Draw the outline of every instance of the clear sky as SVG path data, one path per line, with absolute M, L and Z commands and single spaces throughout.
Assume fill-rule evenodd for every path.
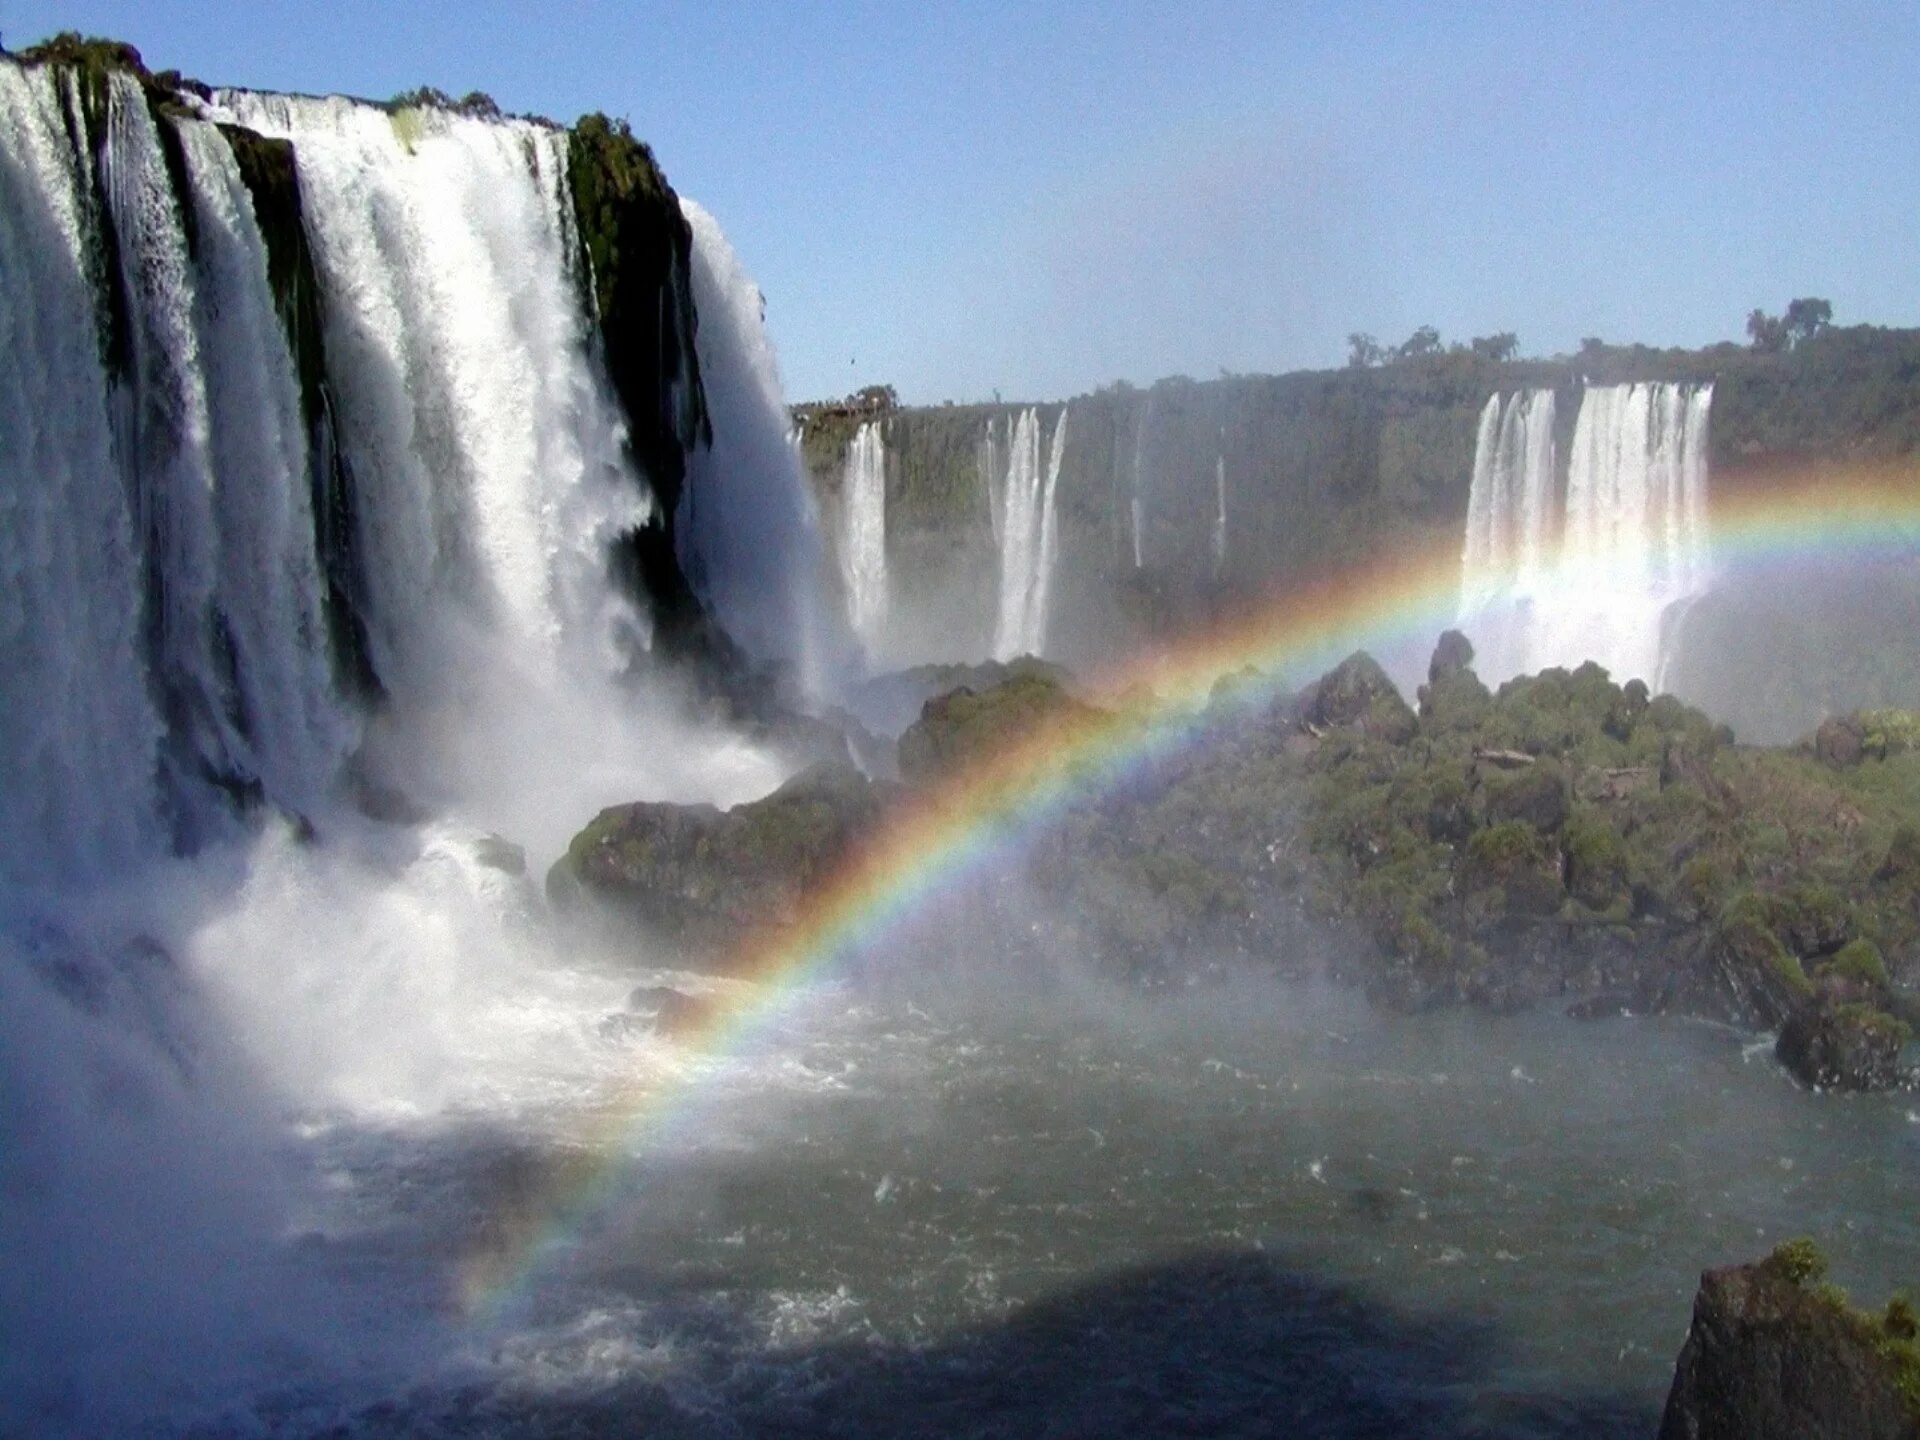
M 763 287 L 791 398 L 813 398 L 884 380 L 910 401 L 1061 397 L 1112 381 L 1338 365 L 1351 330 L 1395 341 L 1430 323 L 1448 340 L 1512 329 L 1529 355 L 1572 349 L 1583 336 L 1689 345 L 1742 336 L 1746 312 L 1808 294 L 1831 299 L 1837 323 L 1920 324 L 1920 3 L 1701 4 L 1129 3 L 1112 0 L 847 5 L 343 0 L 0 0 L 0 37 L 14 47 L 67 27 L 132 40 L 150 63 L 217 83 L 382 96 L 419 85 L 490 91 L 506 108 L 568 119 L 593 108 L 628 117 L 680 189 L 714 211 Z

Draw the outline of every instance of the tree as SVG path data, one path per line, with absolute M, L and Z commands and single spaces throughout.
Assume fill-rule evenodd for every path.
M 1756 308 L 1749 315 L 1745 326 L 1754 350 L 1761 353 L 1778 353 L 1787 349 L 1791 339 L 1784 319 L 1767 315 L 1763 310 Z
M 1357 332 L 1348 335 L 1349 355 L 1347 363 L 1349 368 L 1365 368 L 1381 364 L 1385 358 L 1385 351 L 1376 339 L 1368 334 Z
M 1439 333 L 1435 327 L 1428 325 L 1419 328 L 1397 348 L 1396 354 L 1398 358 L 1408 360 L 1425 358 L 1439 353 L 1442 347 Z
M 1513 359 L 1517 353 L 1518 344 L 1515 332 L 1501 332 L 1495 335 L 1473 338 L 1470 343 L 1470 352 L 1477 357 L 1503 364 Z
M 1830 327 L 1832 315 L 1831 303 L 1824 299 L 1808 297 L 1793 299 L 1788 304 L 1782 321 L 1790 344 L 1795 345 Z

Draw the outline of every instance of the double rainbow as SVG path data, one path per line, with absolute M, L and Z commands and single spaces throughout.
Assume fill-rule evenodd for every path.
M 1355 649 L 1427 642 L 1454 619 L 1460 584 L 1459 549 L 1451 545 L 1396 555 L 1292 587 L 1261 607 L 1128 662 L 1085 688 L 1112 707 L 1069 714 L 938 784 L 903 806 L 815 892 L 795 921 L 751 938 L 726 969 L 745 980 L 680 1039 L 693 1054 L 721 1055 L 742 1047 L 811 981 L 878 941 L 907 916 L 1046 824 L 1069 802 L 1098 793 L 1204 733 L 1206 704 L 1223 679 L 1251 698 L 1317 674 Z M 1716 569 L 1723 579 L 1754 568 L 1891 561 L 1920 556 L 1920 469 L 1903 465 L 1748 485 L 1712 504 L 1709 527 Z M 468 1261 L 461 1278 L 462 1300 L 470 1316 L 495 1314 L 615 1196 L 630 1165 L 681 1111 L 687 1084 L 654 1084 L 611 1098 L 577 1162 L 556 1172 L 500 1245 Z

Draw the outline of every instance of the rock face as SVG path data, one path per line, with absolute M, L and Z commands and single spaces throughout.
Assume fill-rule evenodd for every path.
M 1658 1440 L 1920 1440 L 1920 1408 L 1902 1389 L 1898 1362 L 1887 1357 L 1877 1322 L 1797 1283 L 1777 1256 L 1765 1262 L 1705 1272 L 1696 1300 L 1690 1332 L 1679 1357 Z
M 1789 1016 L 1776 1042 L 1776 1058 L 1805 1083 L 1826 1089 L 1873 1090 L 1891 1089 L 1907 1080 L 1901 1064 L 1901 1054 L 1910 1032 L 1903 1022 L 1866 1002 L 1816 1001 Z
M 879 815 L 885 792 L 849 766 L 821 765 L 800 774 L 769 796 L 723 812 L 711 806 L 643 802 L 604 809 L 573 841 L 547 877 L 549 897 L 564 908 L 591 897 L 673 947 L 678 960 L 724 967 L 729 950 L 757 928 L 781 926 L 795 919 L 810 889 L 823 880 Z
M 1006 680 L 979 691 L 963 687 L 926 701 L 918 720 L 901 737 L 898 754 L 901 776 L 911 782 L 928 782 L 990 754 L 1001 753 L 1044 726 L 1094 719 L 1097 711 L 1072 697 L 1054 670 L 1016 668 Z
M 1356 728 L 1370 736 L 1397 742 L 1411 738 L 1417 727 L 1416 716 L 1384 671 L 1372 657 L 1360 651 L 1344 661 L 1304 693 L 1301 699 L 1302 719 L 1315 728 Z

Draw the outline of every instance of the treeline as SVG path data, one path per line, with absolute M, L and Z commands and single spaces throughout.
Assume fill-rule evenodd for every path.
M 1424 324 L 1398 345 L 1385 345 L 1370 333 L 1349 333 L 1347 367 L 1357 369 L 1454 357 L 1468 357 L 1502 364 L 1520 359 L 1517 334 L 1508 331 L 1444 345 L 1439 330 Z M 1752 351 L 1765 354 L 1782 354 L 1832 328 L 1832 304 L 1823 298 L 1803 297 L 1789 301 L 1783 315 L 1771 316 L 1757 307 L 1747 317 L 1746 330 Z M 1599 358 L 1622 349 L 1596 337 L 1584 337 L 1574 356 L 1537 357 L 1552 362 Z M 1650 353 L 1646 347 L 1634 346 L 1633 350 Z

